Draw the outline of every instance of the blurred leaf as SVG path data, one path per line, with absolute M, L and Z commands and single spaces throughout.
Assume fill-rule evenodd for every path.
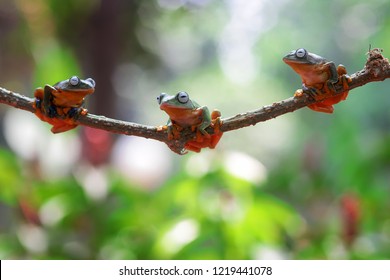
M 51 42 L 39 47 L 37 61 L 35 72 L 34 83 L 33 82 L 34 87 L 42 87 L 47 84 L 53 85 L 55 83 L 69 78 L 74 75 L 80 75 L 81 71 L 80 72 L 79 64 L 72 53 L 72 51 L 68 49 L 54 41 Z
M 16 202 L 21 190 L 26 186 L 22 175 L 22 171 L 15 156 L 6 150 L 0 149 L 0 199 L 9 203 L 16 203 Z

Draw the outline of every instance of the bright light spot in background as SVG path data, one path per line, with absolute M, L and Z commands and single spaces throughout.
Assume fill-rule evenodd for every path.
M 333 259 L 331 260 L 340 259 L 347 259 L 348 257 L 348 252 L 345 247 L 339 235 L 330 235 L 324 240 L 323 245 L 323 249 L 326 254 L 328 259 Z
M 202 201 L 201 206 L 203 210 L 211 220 L 218 221 L 222 219 L 229 222 L 236 222 L 242 220 L 245 216 L 246 209 L 245 209 L 247 205 L 243 205 L 239 198 L 232 193 L 226 190 L 217 190 L 210 188 L 211 189 L 206 189 L 202 192 L 200 197 L 200 201 Z
M 9 109 L 4 116 L 4 132 L 6 141 L 13 151 L 20 157 L 26 160 L 31 160 L 38 159 L 42 171 L 42 175 L 49 179 L 63 176 L 68 174 L 70 170 L 78 159 L 80 148 L 80 144 L 76 135 L 71 133 L 65 134 L 52 134 L 47 125 L 40 123 L 40 121 L 32 118 L 31 114 L 15 109 Z
M 106 198 L 108 191 L 109 185 L 109 181 L 107 175 L 107 171 L 104 166 L 98 167 L 91 165 L 80 165 L 75 171 L 75 177 L 78 181 L 83 189 L 86 195 L 91 199 L 97 201 Z
M 50 199 L 43 204 L 39 210 L 39 215 L 40 219 L 44 225 L 48 226 L 52 226 L 56 224 L 65 216 L 67 211 L 65 205 L 63 196 L 59 195 Z
M 371 3 L 355 5 L 350 8 L 347 13 L 345 13 L 341 20 L 340 25 L 343 32 L 336 42 L 340 48 L 344 49 L 348 49 L 355 48 L 355 43 L 365 40 L 372 35 L 378 30 L 379 26 L 378 17 L 374 11 L 378 9 Z
M 251 1 L 229 0 L 227 6 L 231 15 L 230 19 L 222 33 L 219 44 L 219 60 L 223 70 L 230 80 L 238 84 L 246 84 L 252 82 L 258 75 L 258 68 L 259 62 L 252 50 L 253 47 L 259 38 L 260 33 L 264 31 L 270 24 L 268 12 L 265 8 L 265 1 Z
M 63 251 L 67 254 L 73 256 L 78 259 L 85 259 L 90 258 L 91 253 L 90 252 L 89 248 L 86 246 L 85 242 L 79 241 L 70 241 L 63 244 Z
M 113 147 L 112 160 L 114 167 L 133 183 L 142 187 L 150 189 L 157 187 L 167 178 L 172 166 L 171 159 L 172 161 L 171 151 L 162 143 L 153 140 L 136 137 L 120 136 Z
M 165 234 L 162 240 L 162 244 L 164 248 L 167 252 L 172 254 L 180 250 L 184 246 L 195 239 L 198 235 L 199 231 L 199 227 L 198 223 L 194 220 L 190 219 L 186 219 L 179 222 L 171 228 L 172 229 Z
M 376 246 L 379 242 L 377 242 L 378 238 L 380 238 L 380 236 L 379 235 L 371 234 L 372 235 L 367 235 L 358 237 L 354 243 L 353 246 L 354 251 L 357 255 L 368 256 L 369 256 L 375 253 L 378 249 Z
M 63 134 L 50 135 L 46 138 L 44 142 L 40 143 L 38 152 L 39 160 L 41 167 L 43 175 L 48 179 L 52 179 L 68 175 L 70 171 L 74 166 L 79 159 L 80 151 L 80 142 L 78 139 L 76 134 L 69 133 Z
M 285 251 L 277 247 L 268 245 L 259 245 L 253 249 L 253 259 L 262 260 L 279 260 L 290 259 L 291 255 Z
M 45 138 L 45 134 L 44 127 L 40 125 L 38 121 L 32 119 L 31 114 L 20 110 L 14 109 L 10 109 L 6 111 L 3 121 L 4 123 L 4 135 L 7 143 L 14 152 L 20 157 L 26 160 L 30 160 L 34 159 L 37 155 L 37 147 L 42 144 Z
M 189 157 L 185 167 L 186 168 L 186 172 L 191 176 L 197 177 L 201 177 L 205 175 L 210 172 L 214 162 L 213 157 L 214 153 L 207 150 L 202 150 L 202 152 L 200 153 L 192 153 Z
M 265 180 L 267 176 L 267 171 L 265 167 L 261 162 L 254 158 L 246 154 L 239 152 L 228 152 L 224 157 L 224 165 L 227 171 L 236 177 L 241 178 L 255 184 L 259 184 Z
M 163 36 L 159 36 L 159 42 L 158 49 L 160 53 L 160 57 L 164 62 L 168 66 L 173 70 L 177 72 L 184 71 L 191 69 L 199 62 L 201 58 L 200 49 L 200 41 L 196 39 L 192 32 L 190 28 L 186 26 L 182 26 L 181 28 L 174 33 L 168 33 Z M 174 44 L 172 42 L 181 42 Z
M 32 253 L 42 253 L 46 251 L 48 246 L 48 238 L 46 232 L 41 228 L 37 226 L 30 224 L 24 224 L 26 225 L 21 225 L 19 229 L 18 230 L 17 235 L 20 242 L 26 249 Z

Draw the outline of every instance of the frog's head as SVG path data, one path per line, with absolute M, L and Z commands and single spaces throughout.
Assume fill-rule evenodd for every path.
M 322 64 L 327 62 L 327 60 L 320 56 L 309 52 L 305 49 L 304 48 L 300 48 L 292 51 L 285 56 L 283 57 L 283 61 L 287 64 L 294 68 L 295 67 L 300 67 L 297 65 L 315 65 Z
M 72 77 L 66 80 L 56 83 L 53 87 L 60 91 L 65 92 L 69 92 L 82 93 L 85 95 L 90 94 L 94 92 L 96 83 L 95 82 L 92 78 L 88 78 L 85 80 L 83 80 L 76 76 L 72 76 Z
M 157 98 L 158 104 L 160 105 L 160 109 L 165 111 L 173 109 L 175 110 L 182 109 L 193 109 L 197 106 L 191 101 L 187 92 L 181 91 L 182 92 L 178 92 L 175 96 L 171 96 L 165 93 L 161 93 Z

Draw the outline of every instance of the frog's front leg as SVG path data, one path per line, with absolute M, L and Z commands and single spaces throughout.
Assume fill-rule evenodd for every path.
M 203 142 L 203 139 L 206 138 L 210 138 L 210 136 L 208 132 L 205 129 L 211 125 L 211 120 L 209 110 L 207 106 L 203 106 L 197 109 L 197 110 L 201 116 L 201 122 L 198 126 L 197 124 L 197 133 L 196 140 L 199 142 Z
M 352 80 L 350 77 L 347 73 L 346 69 L 344 65 L 340 64 L 339 66 L 338 64 L 337 70 L 339 78 L 339 82 L 342 86 L 344 91 L 341 96 L 341 100 L 345 100 L 347 98 L 349 91 L 348 92 L 349 86 L 349 82 L 350 84 Z
M 167 130 L 168 138 L 169 140 L 178 139 L 181 137 L 181 132 L 183 129 L 183 128 L 170 120 L 169 119 L 167 126 Z
M 306 92 L 315 100 L 321 100 L 324 93 L 319 89 L 315 87 L 308 87 L 304 84 L 302 84 L 302 91 Z
M 34 105 L 35 109 L 35 115 L 39 118 L 44 121 L 49 121 L 47 120 L 57 116 L 57 110 L 55 106 L 53 105 L 51 100 L 52 98 L 51 92 L 56 89 L 50 86 L 51 85 L 47 85 L 43 88 L 37 88 L 34 93 L 35 100 Z
M 45 85 L 44 89 L 44 93 L 41 107 L 45 115 L 46 115 L 51 118 L 57 117 L 58 115 L 56 106 L 54 105 L 52 100 L 53 98 L 53 92 L 57 92 L 57 89 L 49 85 Z
M 213 149 L 214 148 L 215 148 L 221 138 L 223 134 L 223 133 L 220 129 L 220 128 L 222 124 L 221 118 L 221 114 L 219 110 L 213 110 L 213 111 L 211 114 L 211 126 L 213 127 L 214 131 L 213 136 L 212 134 L 209 148 Z
M 328 104 L 323 100 L 324 96 L 324 93 L 320 90 L 314 87 L 306 87 L 303 83 L 302 87 L 302 91 L 301 89 L 300 91 L 303 95 L 303 91 L 308 92 L 309 95 L 315 100 L 319 100 L 319 101 L 313 104 L 306 106 L 309 108 L 315 111 L 325 113 L 329 113 L 329 114 L 333 113 L 334 109 L 332 105 L 335 103 Z M 297 93 L 300 90 L 297 90 L 296 93 Z M 296 94 L 294 95 L 297 96 Z
M 335 85 L 337 84 L 341 84 L 343 88 L 344 91 L 339 100 L 345 100 L 348 94 L 349 83 L 353 80 L 347 75 L 347 73 L 346 69 L 344 65 L 340 64 L 336 68 L 333 62 L 331 62 L 330 65 L 330 76 L 327 82 L 324 86 L 324 88 L 325 94 L 329 95 L 333 95 L 335 92 Z
M 211 119 L 207 109 L 207 114 L 209 122 L 208 121 L 206 122 L 210 124 L 206 127 L 210 126 L 212 127 L 214 131 L 211 135 L 206 132 L 207 136 L 200 133 L 202 132 L 197 131 L 197 136 L 196 140 L 194 140 L 187 142 L 185 148 L 192 151 L 196 152 L 200 152 L 201 149 L 207 147 L 213 149 L 215 148 L 223 134 L 220 129 L 220 128 L 222 124 L 221 118 L 220 120 L 221 115 L 220 111 L 216 110 L 212 110 L 214 111 L 211 113 Z
M 44 92 L 43 88 L 39 87 L 41 88 L 37 88 L 34 92 L 35 102 L 34 100 L 33 106 L 35 109 L 35 114 L 39 119 L 44 120 L 45 116 L 41 108 L 42 108 L 42 104 L 44 93 Z

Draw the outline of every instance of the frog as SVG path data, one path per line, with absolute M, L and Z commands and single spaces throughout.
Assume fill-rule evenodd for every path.
M 161 93 L 157 98 L 160 109 L 164 111 L 168 114 L 169 118 L 166 126 L 157 128 L 158 130 L 167 129 L 169 140 L 175 139 L 179 139 L 182 131 L 187 128 L 194 132 L 196 131 L 196 137 L 188 141 L 184 147 L 186 151 L 200 152 L 202 148 L 209 148 L 214 149 L 223 135 L 220 129 L 222 123 L 221 118 L 221 113 L 218 109 L 213 110 L 211 114 L 207 106 L 201 106 L 196 102 L 190 99 L 189 94 L 183 90 L 174 95 L 169 95 L 165 93 Z M 210 135 L 206 130 L 210 125 L 214 130 L 213 134 Z
M 91 94 L 94 92 L 96 83 L 91 77 L 84 80 L 79 78 L 78 76 L 73 76 L 68 79 L 58 82 L 52 86 L 47 84 L 44 88 L 37 88 L 34 92 L 35 101 L 33 105 L 35 109 L 35 115 L 40 119 L 52 125 L 51 129 L 52 133 L 58 133 L 65 132 L 78 126 L 75 121 L 79 115 L 85 115 L 88 113 L 88 109 L 82 107 L 86 96 Z
M 347 74 L 346 67 L 340 64 L 336 69 L 335 63 L 324 58 L 316 54 L 308 52 L 304 47 L 290 52 L 285 56 L 283 57 L 283 61 L 291 67 L 295 72 L 299 74 L 302 80 L 302 89 L 297 90 L 294 95 L 296 97 L 301 97 L 304 91 L 310 92 L 310 94 L 317 102 L 307 106 L 311 109 L 318 112 L 329 113 L 333 113 L 334 109 L 333 105 L 338 103 L 346 99 L 348 95 L 348 90 L 351 79 Z M 335 96 L 335 85 L 339 83 L 342 85 L 344 92 Z

